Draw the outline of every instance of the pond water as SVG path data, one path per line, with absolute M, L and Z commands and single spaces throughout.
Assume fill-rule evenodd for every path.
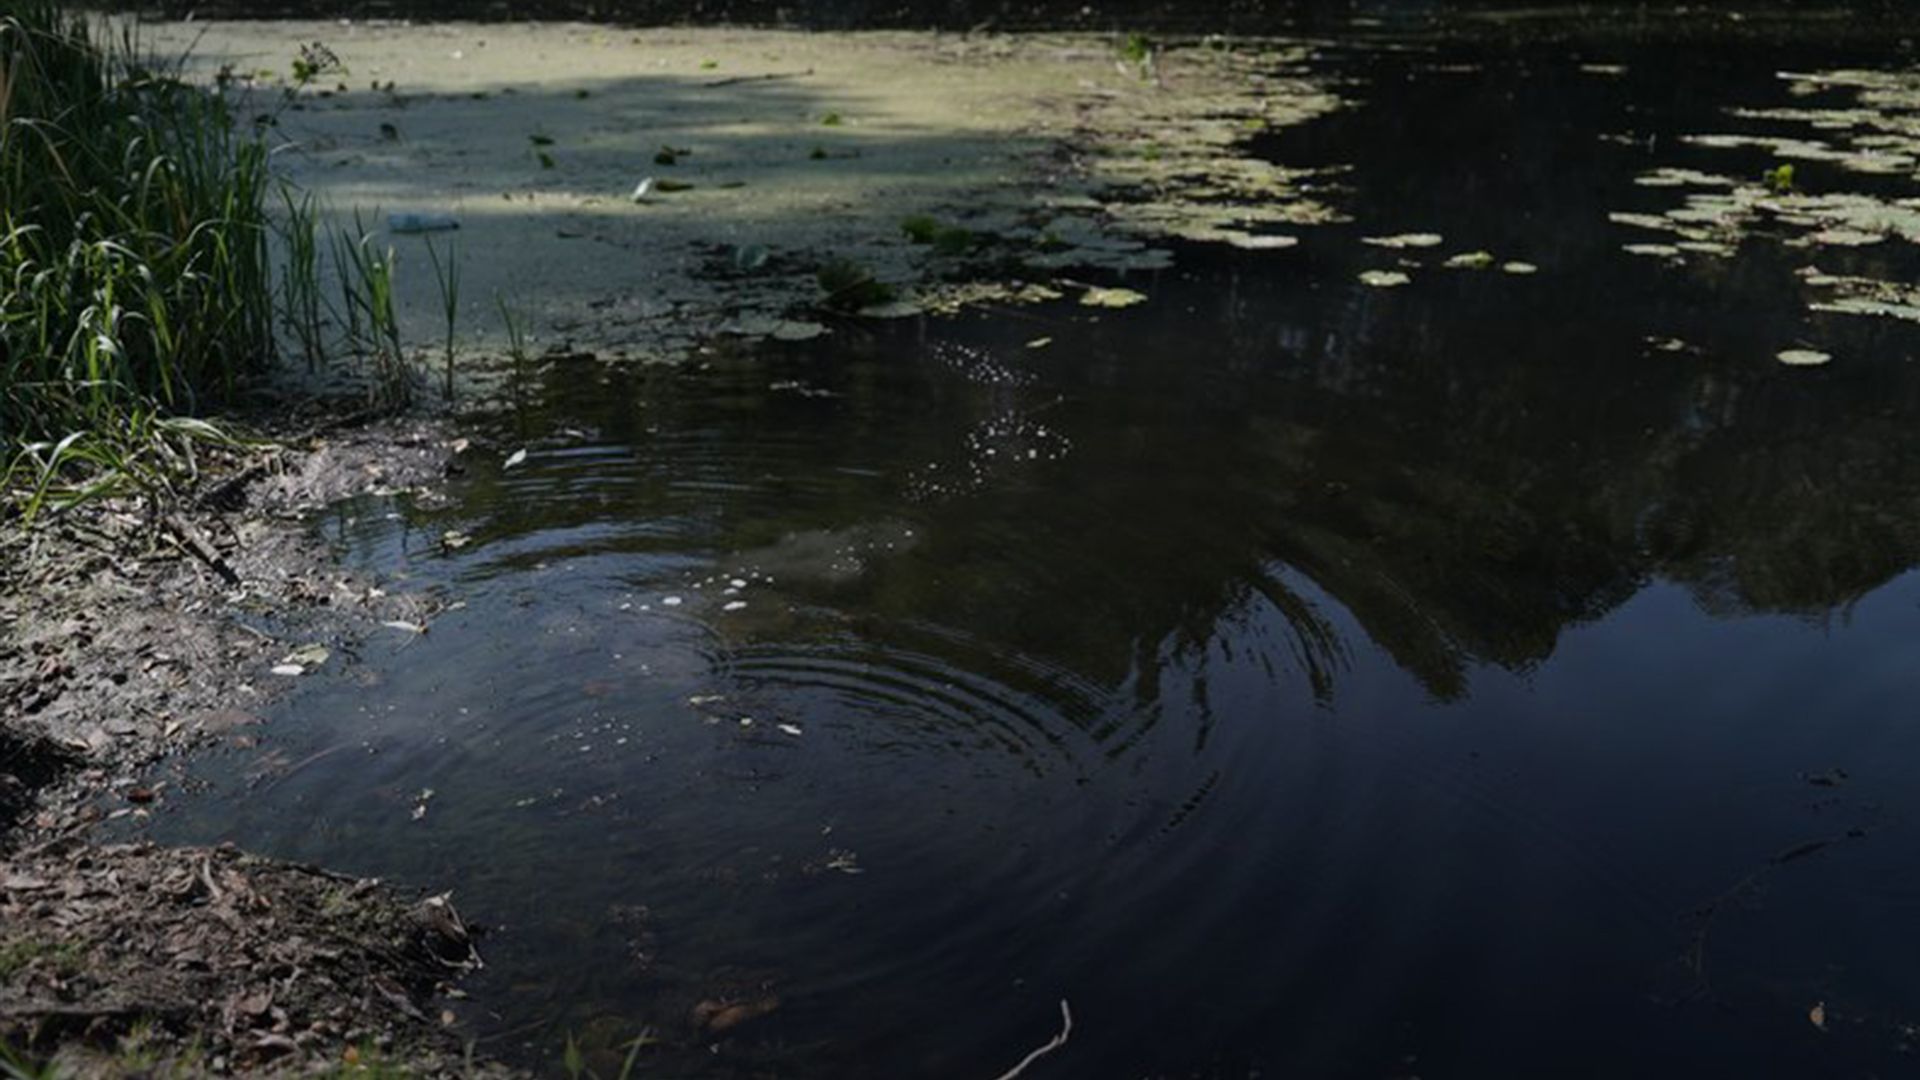
M 1327 48 L 1318 61 L 1359 103 L 1259 146 L 1288 164 L 1349 166 L 1328 198 L 1355 221 L 1313 230 L 1290 252 L 1182 249 L 1178 269 L 1124 280 L 1152 301 L 1121 313 L 1046 306 L 839 328 L 831 338 L 660 371 L 560 362 L 480 433 L 498 450 L 455 481 L 450 506 L 362 499 L 317 521 L 351 563 L 459 603 L 421 637 L 377 635 L 285 701 L 259 748 L 203 761 L 204 794 L 174 798 L 152 829 L 455 891 L 468 916 L 491 927 L 465 1012 L 491 1052 L 550 1068 L 570 1031 L 605 1061 L 647 1026 L 659 1037 L 643 1076 L 996 1077 L 1054 1034 L 1070 1001 L 1072 1038 L 1028 1077 L 1893 1076 L 1911 1071 L 1919 1017 L 1920 583 L 1920 329 L 1906 321 L 1810 311 L 1797 269 L 1815 256 L 1759 229 L 1718 259 L 1648 259 L 1610 212 L 1666 213 L 1673 193 L 1633 182 L 1656 167 L 1758 176 L 1769 153 L 1684 144 L 1682 134 L 1781 126 L 1727 112 L 1799 102 L 1776 72 L 1903 65 L 1900 54 L 1764 46 L 1513 44 L 1456 39 L 1408 50 Z M 1903 240 L 1818 254 L 1825 269 L 1910 282 L 1920 260 Z M 1916 195 L 1908 175 L 1860 177 L 1815 160 L 1796 170 L 1805 189 Z M 1442 254 L 1481 249 L 1538 273 L 1439 269 Z M 718 1035 L 695 1026 L 703 1001 L 759 1014 Z M 1369 289 L 1355 275 L 1416 257 L 1409 286 Z M 1439 232 L 1433 252 L 1370 247 L 1360 236 Z M 1796 346 L 1832 354 L 1821 368 L 1775 361 Z

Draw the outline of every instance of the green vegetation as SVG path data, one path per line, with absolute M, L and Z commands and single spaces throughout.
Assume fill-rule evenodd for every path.
M 1783 163 L 1763 173 L 1763 182 L 1768 189 L 1777 194 L 1792 194 L 1795 190 L 1795 169 L 1791 163 Z
M 425 245 L 438 287 L 443 309 L 445 330 L 444 345 L 444 395 L 449 404 L 453 403 L 455 392 L 455 339 L 458 315 L 460 275 L 456 246 L 450 242 L 447 262 L 443 263 L 429 236 Z
M 1130 33 L 1118 44 L 1117 49 L 1122 59 L 1135 64 L 1145 64 L 1150 60 L 1154 52 L 1154 44 L 1149 37 L 1141 33 Z
M 0 981 L 10 980 L 17 974 L 31 965 L 40 964 L 50 966 L 62 974 L 70 974 L 78 970 L 85 953 L 84 948 L 76 943 L 50 941 L 29 937 L 8 940 L 0 944 Z
M 178 70 L 143 53 L 130 30 L 111 37 L 45 0 L 0 0 L 0 380 L 0 491 L 23 517 L 93 497 L 131 495 L 171 501 L 193 484 L 207 450 L 240 445 L 231 431 L 194 415 L 233 401 L 283 354 L 303 360 L 310 372 L 337 361 L 366 382 L 371 405 L 396 408 L 412 401 L 417 372 L 403 350 L 393 304 L 395 257 L 359 222 L 322 240 L 321 208 L 272 174 L 266 137 L 279 112 L 255 112 L 228 77 L 217 94 L 187 83 Z M 279 103 L 284 109 L 313 79 L 345 72 L 330 49 L 316 42 L 302 46 Z M 450 384 L 459 268 L 429 248 L 447 310 L 446 360 Z
M 199 91 L 142 61 L 131 38 L 101 47 L 83 21 L 44 3 L 0 3 L 0 199 L 0 431 L 0 445 L 9 449 L 82 430 L 110 433 L 136 412 L 193 408 L 203 400 L 230 395 L 240 377 L 260 369 L 275 351 L 266 211 L 272 182 L 262 139 L 240 130 L 223 99 Z
M 869 269 L 847 260 L 836 260 L 823 265 L 817 273 L 817 281 L 824 293 L 822 305 L 832 310 L 853 311 L 890 302 L 897 298 L 897 290 L 892 286 L 877 279 Z
M 902 233 L 914 244 L 930 245 L 939 253 L 945 255 L 959 255 L 967 253 L 980 243 L 981 236 L 963 227 L 946 224 L 929 215 L 914 215 L 903 220 L 901 224 Z

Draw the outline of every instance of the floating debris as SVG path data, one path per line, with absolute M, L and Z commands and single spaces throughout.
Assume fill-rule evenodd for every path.
M 1538 272 L 1538 267 L 1534 264 L 1522 261 L 1510 261 L 1501 264 L 1501 270 L 1506 273 L 1514 275 L 1531 275 Z
M 325 646 L 318 644 L 308 644 L 296 649 L 282 660 L 283 665 L 297 666 L 307 669 L 318 667 L 324 664 L 330 657 L 330 652 Z
M 513 469 L 527 461 L 528 453 L 526 449 L 522 448 L 511 455 L 506 459 L 502 467 L 504 471 Z
M 1784 365 L 1800 367 L 1825 365 L 1833 359 L 1830 354 L 1810 349 L 1787 349 L 1776 354 L 1777 360 Z
M 1410 284 L 1412 280 L 1409 275 L 1400 271 L 1368 270 L 1360 273 L 1357 279 L 1363 284 L 1377 288 L 1399 287 Z
M 1489 252 L 1481 250 L 1456 254 L 1444 260 L 1443 266 L 1452 269 L 1484 270 L 1493 266 L 1496 261 L 1494 256 Z
M 777 725 L 779 731 L 790 736 L 799 737 L 803 734 L 803 730 L 799 726 L 789 723 L 781 723 Z

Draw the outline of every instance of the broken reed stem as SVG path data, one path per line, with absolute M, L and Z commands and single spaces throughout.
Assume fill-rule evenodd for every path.
M 1063 1021 L 1063 1027 L 1060 1033 L 1048 1042 L 1029 1053 L 1021 1062 L 1000 1076 L 996 1080 L 1014 1080 L 1037 1060 L 1065 1045 L 1069 1039 L 1072 1027 L 1072 1018 L 1067 1000 L 1061 999 L 1060 1004 Z

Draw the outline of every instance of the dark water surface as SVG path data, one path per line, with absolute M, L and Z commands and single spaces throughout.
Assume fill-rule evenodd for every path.
M 491 1051 L 551 1065 L 567 1031 L 604 1050 L 650 1025 L 665 1039 L 644 1076 L 994 1077 L 1052 1034 L 1069 999 L 1073 1039 L 1028 1077 L 1915 1076 L 1920 1000 L 1920 664 L 1920 327 L 1807 313 L 1791 271 L 1807 257 L 1755 236 L 1734 259 L 1686 270 L 1627 255 L 1605 214 L 1658 201 L 1631 176 L 1658 163 L 1758 172 L 1767 162 L 1670 148 L 1673 133 L 1728 128 L 1727 107 L 1781 102 L 1780 68 L 1889 65 L 1893 55 L 1638 45 L 1630 53 L 1453 42 L 1440 51 L 1326 53 L 1362 104 L 1262 147 L 1290 164 L 1352 164 L 1336 202 L 1355 217 L 1279 254 L 1185 250 L 1178 271 L 1128 281 L 1154 298 L 1131 312 L 1024 308 L 921 323 L 847 325 L 827 341 L 666 372 L 561 364 L 491 435 L 526 464 L 472 468 L 448 510 L 362 500 L 321 520 L 352 562 L 463 602 L 416 641 L 379 637 L 287 702 L 267 737 L 294 772 L 249 786 L 237 753 L 205 766 L 214 788 L 156 820 L 168 839 L 221 840 L 455 893 L 491 933 L 469 1012 Z M 1542 267 L 1532 276 L 1427 270 L 1397 291 L 1353 283 L 1393 259 L 1358 236 L 1422 230 Z M 718 1040 L 690 1030 L 697 1002 L 780 1004 Z M 1913 280 L 1910 245 L 1890 243 L 1821 261 Z M 1827 368 L 1790 369 L 1772 355 L 1801 342 L 1835 354 Z M 1578 61 L 1627 63 L 1621 77 L 1579 72 Z M 1681 337 L 1699 352 L 1652 350 L 1647 337 Z

